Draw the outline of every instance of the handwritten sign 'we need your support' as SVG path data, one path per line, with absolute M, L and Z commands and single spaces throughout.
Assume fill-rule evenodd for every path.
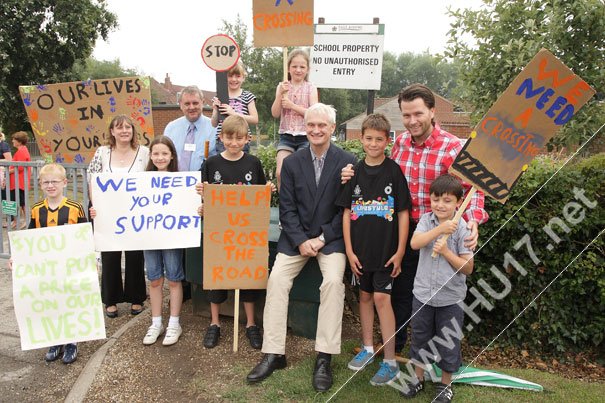
M 60 163 L 88 163 L 99 146 L 105 143 L 109 123 L 114 116 L 122 114 L 132 117 L 141 144 L 148 145 L 153 137 L 153 126 L 149 77 L 125 77 L 117 78 L 31 86 L 20 86 L 19 90 L 34 134 L 40 150 L 49 160 Z
M 532 160 L 555 134 L 561 126 L 568 122 L 575 114 L 595 93 L 593 89 L 547 50 L 542 49 L 537 54 L 513 81 L 475 128 L 470 139 L 457 157 L 449 171 L 454 173 L 503 204 L 507 199 L 513 186 Z
M 9 233 L 13 263 L 12 277 L 14 306 L 20 333 L 22 350 L 26 350 L 64 344 L 106 338 L 91 225 L 91 223 L 50 227 Z
M 93 205 L 96 211 L 94 238 L 96 249 L 100 251 L 112 251 L 166 249 L 196 247 L 200 245 L 201 218 L 196 211 L 202 202 L 200 196 L 196 193 L 195 186 L 201 179 L 201 172 L 166 172 L 149 171 L 132 173 L 105 173 L 94 175 L 91 179 Z
M 268 238 L 271 192 L 269 185 L 220 185 L 204 184 L 204 232 L 203 285 L 204 289 L 266 289 L 268 275 Z

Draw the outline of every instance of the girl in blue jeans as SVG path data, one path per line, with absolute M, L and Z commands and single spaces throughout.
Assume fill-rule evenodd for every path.
M 164 330 L 162 323 L 162 307 L 164 276 L 168 279 L 170 298 L 170 316 L 164 339 L 162 344 L 166 346 L 176 344 L 182 332 L 179 320 L 183 297 L 182 282 L 184 275 L 182 258 L 183 254 L 183 249 L 167 249 L 163 250 L 144 250 L 145 265 L 147 270 L 147 276 L 150 283 L 150 296 L 152 316 L 152 323 L 143 339 L 143 345 L 150 345 L 155 343 Z M 156 136 L 150 144 L 150 159 L 146 171 L 178 172 L 178 165 L 176 149 L 171 139 L 165 136 Z

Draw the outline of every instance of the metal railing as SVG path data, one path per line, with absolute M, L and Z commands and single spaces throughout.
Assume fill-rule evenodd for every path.
M 6 184 L 5 189 L 6 198 L 2 199 L 9 203 L 16 202 L 16 216 L 9 214 L 5 214 L 5 209 L 0 207 L 0 220 L 4 226 L 0 232 L 0 258 L 6 258 L 10 257 L 10 249 L 8 241 L 8 231 L 17 230 L 24 224 L 28 225 L 30 220 L 31 206 L 43 198 L 43 194 L 38 185 L 38 180 L 40 168 L 45 165 L 45 161 L 22 162 L 6 161 L 0 160 L 0 168 Z M 81 203 L 87 212 L 89 201 L 89 195 L 87 178 L 86 174 L 87 164 L 75 164 L 61 164 L 66 170 L 68 183 L 65 189 L 65 196 Z M 20 175 L 25 175 L 25 183 L 30 185 L 25 187 L 24 194 L 25 204 L 24 208 L 25 214 L 21 213 L 20 204 L 19 183 Z M 13 166 L 15 188 L 14 201 L 11 197 L 10 186 L 10 174 L 9 170 Z M 23 174 L 20 173 L 18 167 L 24 167 Z

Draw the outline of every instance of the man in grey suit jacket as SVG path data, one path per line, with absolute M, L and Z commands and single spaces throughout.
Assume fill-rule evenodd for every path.
M 346 259 L 342 230 L 342 210 L 334 204 L 340 187 L 340 171 L 345 165 L 355 162 L 355 157 L 330 143 L 331 136 L 335 128 L 335 111 L 333 107 L 319 103 L 308 108 L 305 114 L 305 123 L 310 146 L 287 157 L 283 162 L 280 193 L 280 220 L 282 228 L 277 248 L 278 253 L 268 281 L 266 301 L 264 311 L 264 324 L 263 359 L 247 376 L 248 382 L 258 382 L 269 376 L 274 370 L 286 367 L 285 348 L 289 294 L 293 281 L 311 257 L 315 257 L 318 261 L 323 278 L 320 290 L 320 302 L 315 349 L 318 353 L 313 376 L 313 386 L 318 391 L 326 391 L 332 386 L 331 355 L 340 353 L 344 290 L 343 277 Z

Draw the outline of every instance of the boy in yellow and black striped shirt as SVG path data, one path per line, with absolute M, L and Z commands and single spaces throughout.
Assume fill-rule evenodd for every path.
M 39 174 L 39 183 L 46 198 L 34 204 L 32 208 L 29 229 L 88 222 L 83 208 L 81 204 L 64 196 L 64 189 L 67 184 L 66 173 L 65 168 L 59 164 L 51 163 L 42 167 Z M 74 342 L 64 345 L 51 346 L 45 357 L 46 362 L 55 361 L 63 353 L 62 360 L 66 365 L 75 361 L 77 357 L 77 346 Z

